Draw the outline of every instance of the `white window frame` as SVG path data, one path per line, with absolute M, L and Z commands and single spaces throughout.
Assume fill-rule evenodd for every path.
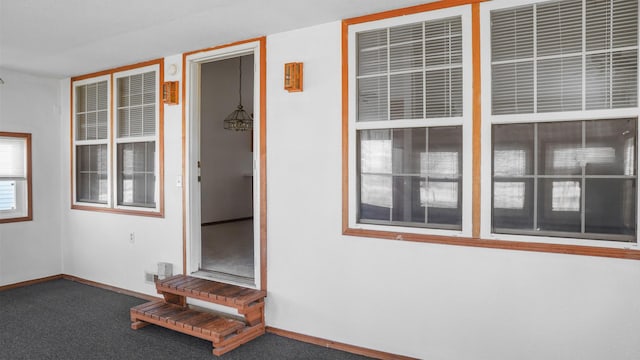
M 72 188 L 72 192 L 73 205 L 88 206 L 98 208 L 112 208 L 112 193 L 110 184 L 112 183 L 112 175 L 111 171 L 107 171 L 107 203 L 105 204 L 77 201 L 77 146 L 86 145 L 107 145 L 107 164 L 112 164 L 112 152 L 110 140 L 112 135 L 112 128 L 111 124 L 112 112 L 111 101 L 112 103 L 112 83 L 110 75 L 104 75 L 76 81 L 72 83 L 72 108 L 71 110 L 73 119 L 72 128 L 72 144 L 73 162 L 71 165 L 73 169 Z M 76 87 L 100 82 L 107 81 L 107 120 L 108 124 L 107 129 L 107 139 L 85 140 L 77 140 L 77 129 L 76 108 L 77 104 L 76 93 Z
M 461 237 L 470 237 L 472 230 L 472 141 L 473 125 L 472 116 L 473 112 L 472 93 L 473 82 L 472 61 L 471 5 L 459 6 L 357 24 L 348 25 L 348 143 L 348 228 L 353 229 L 379 231 L 425 235 L 435 235 Z M 452 230 L 422 227 L 411 227 L 395 225 L 364 224 L 357 221 L 358 196 L 357 191 L 357 171 L 356 134 L 358 130 L 425 127 L 440 127 L 443 126 L 462 126 L 462 225 L 461 230 Z M 463 113 L 461 117 L 417 119 L 413 120 L 398 120 L 357 122 L 357 52 L 356 33 L 364 31 L 373 30 L 421 22 L 445 19 L 452 17 L 461 17 L 462 35 L 462 89 Z
M 0 181 L 13 181 L 15 184 L 15 209 L 0 210 L 0 223 L 24 221 L 28 221 L 32 220 L 32 201 L 30 197 L 32 194 L 31 188 L 32 184 L 31 175 L 31 165 L 30 161 L 31 157 L 31 134 L 25 133 L 14 133 L 0 132 L 0 139 L 7 138 L 13 140 L 20 140 L 24 141 L 24 158 L 23 162 L 24 170 L 24 177 L 0 176 Z
M 491 11 L 546 2 L 550 0 L 494 0 L 480 4 L 481 68 L 481 102 L 482 112 L 481 139 L 481 210 L 482 215 L 480 230 L 481 238 L 491 240 L 503 240 L 550 244 L 587 246 L 637 250 L 640 219 L 640 191 L 636 191 L 636 242 L 619 242 L 615 241 L 558 237 L 505 234 L 492 232 L 491 223 L 492 210 L 491 206 L 492 192 L 492 124 L 509 124 L 571 121 L 626 118 L 638 118 L 640 107 L 596 110 L 588 110 L 524 114 L 492 115 L 491 91 L 492 87 L 491 58 L 491 24 L 490 19 Z M 636 146 L 636 160 L 640 154 L 640 146 Z M 638 82 L 638 94 L 640 94 L 640 80 Z M 638 136 L 638 126 L 636 132 L 636 140 Z M 636 177 L 638 171 L 636 167 Z
M 160 166 L 159 161 L 160 150 L 159 141 L 160 126 L 159 121 L 159 108 L 163 105 L 160 99 L 161 86 L 160 81 L 160 66 L 156 64 L 147 66 L 126 71 L 114 73 L 113 78 L 113 83 L 117 84 L 118 79 L 129 76 L 148 72 L 155 71 L 156 89 L 155 128 L 155 135 L 151 136 L 145 136 L 133 137 L 122 139 L 118 138 L 117 102 L 114 100 L 111 105 L 114 115 L 111 129 L 113 129 L 113 149 L 110 153 L 114 160 L 112 163 L 111 173 L 113 177 L 112 187 L 115 191 L 112 200 L 115 208 L 122 209 L 144 211 L 159 211 L 160 206 L 159 189 L 160 179 L 159 170 Z M 140 207 L 124 205 L 118 205 L 117 198 L 119 193 L 117 175 L 118 168 L 117 149 L 118 144 L 125 143 L 129 143 L 148 142 L 149 141 L 155 141 L 155 146 L 154 159 L 155 163 L 154 168 L 155 177 L 154 186 L 154 191 L 155 207 Z M 117 90 L 114 86 L 114 99 L 117 99 Z
M 72 82 L 71 86 L 72 92 L 72 131 L 71 135 L 72 153 L 72 208 L 88 210 L 95 209 L 113 210 L 119 212 L 162 215 L 162 203 L 160 186 L 162 177 L 160 160 L 161 144 L 160 135 L 162 131 L 160 121 L 160 107 L 164 105 L 161 98 L 161 73 L 162 68 L 160 64 L 156 63 L 150 65 L 138 67 L 132 69 L 119 71 L 117 69 L 109 74 L 90 77 Z M 136 137 L 125 139 L 118 139 L 117 132 L 118 121 L 117 116 L 117 91 L 114 87 L 118 78 L 144 73 L 154 71 L 156 79 L 155 133 L 153 136 Z M 154 189 L 155 207 L 143 207 L 123 205 L 118 205 L 117 196 L 118 192 L 117 183 L 117 170 L 118 166 L 117 147 L 118 143 L 126 143 L 145 142 L 150 141 L 155 141 L 154 168 L 155 176 Z M 93 140 L 76 140 L 77 123 L 76 114 L 76 87 L 107 80 L 107 112 L 108 124 L 107 139 Z M 105 204 L 77 201 L 77 158 L 76 145 L 96 145 L 99 144 L 107 144 L 107 203 Z

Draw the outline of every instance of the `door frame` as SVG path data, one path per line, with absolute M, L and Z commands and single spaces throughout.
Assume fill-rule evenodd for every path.
M 254 261 L 255 287 L 262 290 L 267 288 L 266 264 L 267 260 L 267 237 L 266 168 L 266 36 L 205 49 L 184 53 L 182 65 L 183 69 L 182 89 L 183 95 L 182 147 L 183 205 L 183 274 L 187 275 L 197 270 L 192 270 L 201 258 L 201 249 L 195 249 L 194 242 L 200 240 L 194 238 L 195 229 L 200 227 L 200 209 L 194 207 L 201 202 L 195 195 L 200 196 L 200 192 L 193 191 L 194 185 L 197 185 L 199 151 L 200 101 L 200 66 L 204 63 L 251 54 L 254 54 L 254 121 L 253 144 L 254 177 L 253 182 L 254 200 Z

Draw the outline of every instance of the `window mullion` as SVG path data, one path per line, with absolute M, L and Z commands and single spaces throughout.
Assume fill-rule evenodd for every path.
M 608 19 L 609 25 L 608 23 L 609 29 L 609 46 L 608 50 L 609 72 L 609 109 L 613 108 L 613 48 L 613 5 L 614 1 L 611 0 L 609 6 L 609 15 Z
M 424 214 L 425 212 L 424 218 L 425 224 L 428 224 L 429 206 L 429 198 L 428 194 L 429 186 L 429 179 L 430 175 L 428 167 L 429 159 L 431 155 L 429 151 L 429 128 L 425 128 L 425 151 L 427 159 L 427 164 L 425 178 L 425 186 L 427 195 L 425 196 L 424 203 L 425 201 L 424 210 Z
M 537 74 L 537 21 L 537 4 L 533 5 L 532 13 L 533 19 L 532 18 L 533 44 L 532 54 L 533 56 L 533 62 L 532 66 L 533 70 L 533 113 L 538 113 L 538 104 L 537 97 L 538 99 Z M 536 129 L 537 132 L 537 126 Z
M 422 49 L 422 72 L 423 80 L 422 84 L 423 90 L 422 98 L 423 104 L 423 113 L 422 111 L 423 118 L 426 118 L 427 110 L 427 90 L 426 67 L 427 67 L 426 60 L 426 23 L 422 23 L 422 45 L 421 43 Z
M 586 162 L 584 162 L 581 167 L 581 215 L 581 232 L 583 235 L 586 231 Z M 586 122 L 581 120 L 581 135 L 582 139 L 581 144 L 583 152 L 586 151 Z
M 390 35 L 390 28 L 386 28 L 386 35 L 387 59 L 386 63 L 387 69 L 387 99 L 386 120 L 391 120 L 391 74 L 391 56 Z
M 581 71 L 582 79 L 582 103 L 581 108 L 583 111 L 586 110 L 586 98 L 587 88 L 586 84 L 587 80 L 586 71 L 586 50 L 587 52 L 586 43 L 586 21 L 587 17 L 586 12 L 586 0 L 583 0 L 582 3 L 582 46 L 582 53 L 581 57 L 582 61 L 582 67 Z
M 538 229 L 538 186 L 539 182 L 538 175 L 538 155 L 539 141 L 538 126 L 537 122 L 534 126 L 534 145 L 533 158 L 534 174 L 533 181 L 534 179 L 533 188 L 533 230 Z
M 447 36 L 448 46 L 448 95 L 448 116 L 452 116 L 453 111 L 452 100 L 452 49 L 451 45 L 452 39 L 451 26 L 451 22 L 449 22 L 447 28 L 448 34 L 447 32 L 448 38 Z

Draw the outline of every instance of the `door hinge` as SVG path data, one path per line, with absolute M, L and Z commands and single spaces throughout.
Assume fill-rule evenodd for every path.
M 197 178 L 197 181 L 200 182 L 201 182 L 201 178 L 200 174 Z

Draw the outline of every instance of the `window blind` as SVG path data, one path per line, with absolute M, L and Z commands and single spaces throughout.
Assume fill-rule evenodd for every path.
M 125 77 L 118 78 L 117 82 L 118 100 L 117 107 L 118 129 L 118 137 L 122 138 L 142 136 L 150 136 L 155 135 L 156 127 L 156 75 L 155 71 L 133 75 Z
M 461 19 L 458 17 L 447 19 L 417 23 L 357 33 L 357 80 L 358 112 L 357 121 L 377 121 L 450 117 L 462 116 L 462 38 Z
M 76 140 L 86 140 L 107 139 L 108 133 L 108 90 L 107 81 L 77 86 L 75 99 L 76 107 Z
M 637 106 L 638 4 L 636 0 L 605 0 L 597 1 L 575 0 L 563 0 L 493 11 L 491 15 L 492 87 L 492 114 L 535 113 L 631 107 Z
M 7 137 L 0 137 L 0 179 L 26 179 L 26 140 L 21 138 Z

